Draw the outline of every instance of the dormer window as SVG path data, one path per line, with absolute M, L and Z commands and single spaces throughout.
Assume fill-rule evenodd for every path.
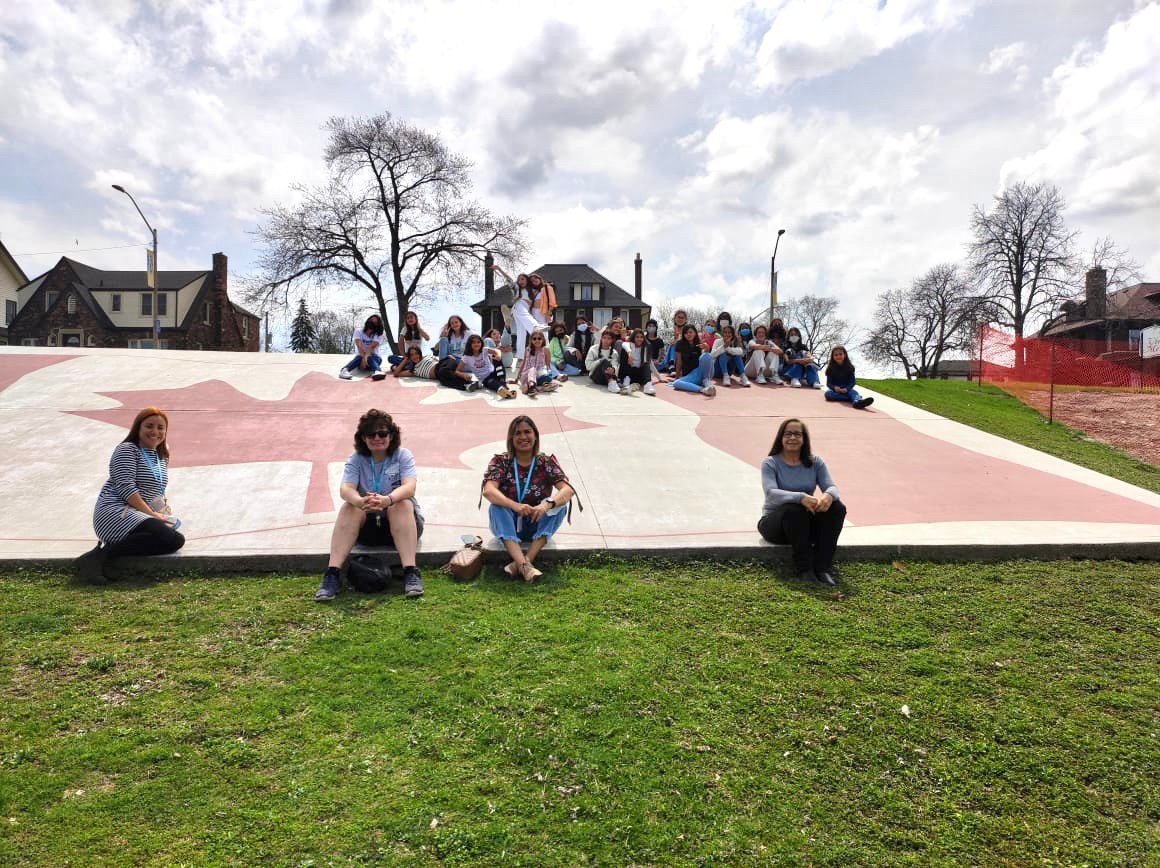
M 70 315 L 75 315 L 77 310 L 77 302 L 75 293 L 70 293 L 67 299 L 67 313 Z

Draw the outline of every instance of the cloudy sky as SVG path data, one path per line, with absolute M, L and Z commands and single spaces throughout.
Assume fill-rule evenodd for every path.
M 645 259 L 645 296 L 750 313 L 764 307 L 774 232 L 786 227 L 778 255 L 781 297 L 809 293 L 839 296 L 847 319 L 865 325 L 876 292 L 901 285 L 936 263 L 962 260 L 970 209 L 1016 179 L 1050 180 L 1069 201 L 1068 221 L 1086 243 L 1109 233 L 1144 265 L 1146 279 L 1160 280 L 1160 3 L 1135 0 L 781 0 L 777 2 L 420 2 L 361 0 L 76 0 L 5 0 L 0 25 L 0 237 L 31 277 L 50 267 L 62 252 L 98 267 L 143 267 L 144 228 L 130 203 L 109 185 L 126 185 L 160 231 L 162 268 L 208 268 L 213 251 L 227 252 L 234 279 L 253 270 L 260 208 L 291 200 L 290 184 L 320 181 L 326 118 L 386 111 L 435 132 L 474 161 L 478 197 L 493 210 L 527 217 L 535 264 L 585 261 L 629 289 L 635 252 Z M 479 298 L 470 289 L 460 301 L 428 312 L 432 319 Z

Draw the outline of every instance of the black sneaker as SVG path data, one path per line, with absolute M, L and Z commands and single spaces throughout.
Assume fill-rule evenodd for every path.
M 328 602 L 334 600 L 341 586 L 341 580 L 340 571 L 335 568 L 331 567 L 326 570 L 323 577 L 321 585 L 315 593 L 314 598 L 315 602 Z
M 99 542 L 96 547 L 77 558 L 74 562 L 78 581 L 88 584 L 106 584 L 108 580 L 103 571 L 107 556 L 107 549 Z
M 815 573 L 817 582 L 825 586 L 832 587 L 836 587 L 836 582 L 832 574 L 827 570 L 822 571 L 818 571 Z
M 874 397 L 866 397 L 852 403 L 855 409 L 864 409 L 874 403 Z
M 419 569 L 414 566 L 410 567 L 406 567 L 403 572 L 404 584 L 404 596 L 407 598 L 417 598 L 422 596 L 424 592 Z

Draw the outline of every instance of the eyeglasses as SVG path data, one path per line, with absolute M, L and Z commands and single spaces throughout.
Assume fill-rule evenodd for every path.
M 784 431 L 783 434 L 783 439 L 790 438 L 803 438 L 804 436 L 803 432 L 799 431 Z
M 368 440 L 373 439 L 389 439 L 392 433 L 388 430 L 381 430 L 368 433 L 364 435 L 364 438 Z

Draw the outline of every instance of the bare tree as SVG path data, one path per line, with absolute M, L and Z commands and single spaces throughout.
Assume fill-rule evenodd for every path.
M 313 322 L 316 334 L 317 353 L 350 355 L 354 349 L 353 334 L 359 311 L 359 307 L 352 307 L 346 310 L 338 311 L 328 309 L 318 311 L 313 314 Z
M 838 316 L 839 301 L 836 297 L 805 295 L 787 300 L 784 321 L 787 328 L 795 326 L 801 331 L 803 342 L 819 358 L 829 355 L 830 350 L 833 346 L 844 342 L 848 327 L 847 322 Z
M 266 250 L 259 261 L 261 279 L 246 292 L 249 301 L 265 306 L 286 306 L 289 292 L 302 283 L 312 283 L 322 291 L 337 286 L 363 288 L 373 296 L 385 327 L 385 344 L 395 348 L 397 328 L 413 304 L 428 295 L 455 291 L 474 274 L 489 250 L 499 260 L 513 262 L 526 258 L 525 222 L 509 216 L 497 216 L 470 198 L 472 163 L 448 150 L 439 138 L 384 113 L 368 118 L 332 118 L 327 125 L 330 138 L 324 156 L 331 175 L 327 184 L 317 187 L 296 186 L 302 201 L 293 207 L 278 205 L 263 212 L 268 219 L 257 233 Z M 388 314 L 387 302 L 394 302 L 393 317 Z
M 869 334 L 859 347 L 868 361 L 894 369 L 901 364 L 907 380 L 912 379 L 918 368 L 914 358 L 915 342 L 909 327 L 909 316 L 906 290 L 894 289 L 878 294 Z
M 1119 289 L 1141 281 L 1143 277 L 1141 265 L 1130 257 L 1127 250 L 1119 247 L 1110 236 L 1105 236 L 1094 242 L 1083 271 L 1095 268 L 1103 268 L 1107 275 L 1107 290 Z M 1083 287 L 1083 274 L 1079 274 L 1076 282 Z
M 1008 188 L 995 198 L 994 206 L 989 213 L 976 205 L 972 211 L 971 228 L 975 240 L 969 245 L 970 267 L 975 281 L 991 298 L 996 322 L 1013 328 L 1018 340 L 1033 322 L 1049 314 L 1069 293 L 1069 282 L 1075 266 L 1072 249 L 1076 233 L 1066 229 L 1063 218 L 1066 205 L 1058 188 L 1052 185 L 1019 182 Z

